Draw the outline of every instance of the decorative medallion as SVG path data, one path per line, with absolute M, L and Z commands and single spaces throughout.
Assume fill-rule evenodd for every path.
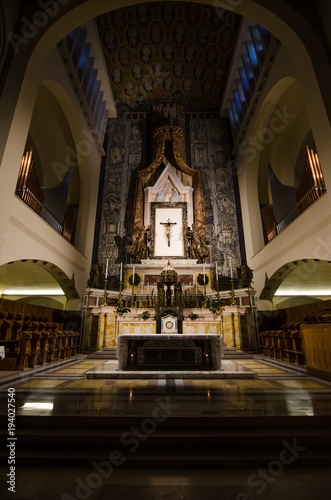
M 146 3 L 113 11 L 98 18 L 97 23 L 100 37 L 104 50 L 105 59 L 117 107 L 123 107 L 144 110 L 146 101 L 151 102 L 177 101 L 184 105 L 187 110 L 216 110 L 220 105 L 228 71 L 231 61 L 231 53 L 234 49 L 240 22 L 240 16 L 226 10 L 196 3 L 172 2 L 160 2 Z

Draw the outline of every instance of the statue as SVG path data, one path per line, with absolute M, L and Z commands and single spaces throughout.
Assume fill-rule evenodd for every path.
M 139 263 L 141 259 L 148 258 L 148 241 L 150 238 L 150 232 L 151 230 L 149 226 L 146 231 L 144 227 L 139 228 L 134 228 L 132 238 L 133 242 L 132 245 L 131 254 L 133 258 L 133 263 Z
M 242 260 L 241 264 L 240 271 L 241 284 L 243 288 L 250 287 L 253 280 L 253 272 L 248 266 L 245 260 Z
M 158 306 L 164 306 L 165 298 L 165 294 L 163 284 L 160 282 L 157 283 L 158 299 Z
M 193 259 L 198 259 L 198 263 L 203 263 L 208 255 L 209 253 L 209 249 L 207 245 L 204 233 L 202 227 L 195 224 L 193 224 L 191 230 L 188 226 L 186 233 L 187 237 L 189 241 L 189 257 Z
M 178 283 L 175 283 L 175 289 L 174 293 L 175 301 L 175 306 L 182 306 L 182 286 L 180 282 L 176 282 Z
M 100 283 L 101 271 L 100 267 L 98 263 L 96 263 L 91 266 L 91 267 L 89 279 L 87 285 L 90 288 L 98 288 L 100 287 Z
M 171 306 L 172 292 L 170 285 L 167 286 L 166 295 L 166 306 Z
M 170 247 L 171 229 L 172 226 L 178 224 L 175 222 L 170 222 L 172 221 L 168 218 L 169 219 L 165 222 L 160 222 L 160 224 L 164 226 L 165 230 L 165 236 L 167 241 L 168 247 Z
M 145 234 L 147 250 L 147 256 L 149 259 L 152 255 L 152 243 L 151 230 L 151 226 L 149 225 L 145 231 L 144 230 Z

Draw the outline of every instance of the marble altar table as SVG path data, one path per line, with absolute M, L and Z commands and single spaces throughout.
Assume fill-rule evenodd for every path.
M 122 334 L 117 339 L 118 370 L 219 370 L 221 367 L 221 361 L 224 349 L 224 341 L 222 336 L 214 334 L 196 334 L 192 335 L 164 334 L 160 335 L 152 334 Z

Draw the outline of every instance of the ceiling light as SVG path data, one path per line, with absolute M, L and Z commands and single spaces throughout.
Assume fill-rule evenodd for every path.
M 282 296 L 286 297 L 291 296 L 331 296 L 331 290 L 311 289 L 302 289 L 300 290 L 296 289 L 292 289 L 288 288 L 290 289 L 278 290 L 275 292 L 275 296 Z
M 46 295 L 59 296 L 65 295 L 63 290 L 61 289 L 34 289 L 17 288 L 13 289 L 8 289 L 3 291 L 3 295 L 35 296 L 42 296 Z
M 26 408 L 33 409 L 40 409 L 49 410 L 53 410 L 53 403 L 47 403 L 33 402 L 29 402 L 31 403 L 26 403 L 23 405 L 23 409 L 28 409 Z

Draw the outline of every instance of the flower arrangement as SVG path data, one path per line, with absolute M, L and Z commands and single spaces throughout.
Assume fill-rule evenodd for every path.
M 124 306 L 122 303 L 118 305 L 116 309 L 116 313 L 119 315 L 122 315 L 126 313 L 131 312 L 131 311 L 128 307 Z
M 210 311 L 215 315 L 222 312 L 223 311 L 223 307 L 221 305 L 219 300 L 217 299 L 213 299 L 209 306 L 209 311 Z
M 150 319 L 151 317 L 151 316 L 150 312 L 146 310 L 147 311 L 143 311 L 140 315 L 139 313 L 139 319 L 146 320 Z
M 199 318 L 199 315 L 191 312 L 188 316 L 189 319 L 193 321 Z

